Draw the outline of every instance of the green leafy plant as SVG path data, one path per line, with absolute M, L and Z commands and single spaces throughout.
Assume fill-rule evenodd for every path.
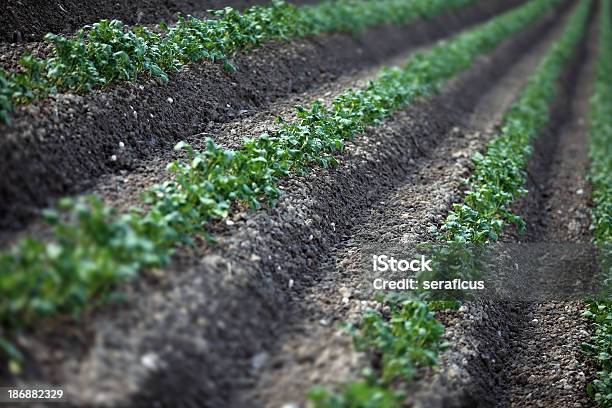
M 496 241 L 506 224 L 515 223 L 522 231 L 525 227 L 525 223 L 519 216 L 513 213 L 510 208 L 515 199 L 527 193 L 524 187 L 526 179 L 526 166 L 532 151 L 531 143 L 537 136 L 540 131 L 549 121 L 549 107 L 556 94 L 556 85 L 565 63 L 573 54 L 577 45 L 583 36 L 590 8 L 590 1 L 585 1 L 580 4 L 568 23 L 568 27 L 561 38 L 546 55 L 518 101 L 513 106 L 504 118 L 500 136 L 496 138 L 489 144 L 485 155 L 479 154 L 474 156 L 475 170 L 469 181 L 470 190 L 466 195 L 463 203 L 454 205 L 441 229 L 442 239 L 450 242 L 484 244 Z
M 10 123 L 10 119 L 9 115 L 14 109 L 12 102 L 13 93 L 6 76 L 6 73 L 0 70 L 0 122 Z
M 399 378 L 408 382 L 414 378 L 418 367 L 435 365 L 437 361 L 437 355 L 439 351 L 444 349 L 446 345 L 440 340 L 445 328 L 435 320 L 434 315 L 425 302 L 407 300 L 392 306 L 392 310 L 388 320 L 377 311 L 369 310 L 364 314 L 363 323 L 359 330 L 355 332 L 354 337 L 356 348 L 363 351 L 370 351 L 381 355 L 382 365 L 380 382 L 388 384 Z
M 71 38 L 55 34 L 47 34 L 44 39 L 52 45 L 52 57 L 40 61 L 29 55 L 22 60 L 19 72 L 0 71 L 0 120 L 6 123 L 15 107 L 58 91 L 86 92 L 122 81 L 135 81 L 140 75 L 148 75 L 165 83 L 169 81 L 169 74 L 178 71 L 183 65 L 202 60 L 221 62 L 230 71 L 236 71 L 229 59 L 238 51 L 251 49 L 273 40 L 288 40 L 294 38 L 337 32 L 359 32 L 371 27 L 387 23 L 406 24 L 420 17 L 428 18 L 470 3 L 476 0 L 383 0 L 375 2 L 364 0 L 327 0 L 322 3 L 298 8 L 279 0 L 275 0 L 268 6 L 253 6 L 242 13 L 229 7 L 212 12 L 214 18 L 202 20 L 192 17 L 180 17 L 176 26 L 159 25 L 163 33 L 156 33 L 145 27 L 128 28 L 119 20 L 104 20 L 81 29 Z
M 30 238 L 26 239 L 11 251 L 0 256 L 0 321 L 3 327 L 27 326 L 42 316 L 58 313 L 70 313 L 92 305 L 93 301 L 102 301 L 116 284 L 135 278 L 139 270 L 146 267 L 167 265 L 169 258 L 169 249 L 161 247 L 151 240 L 154 234 L 145 234 L 141 223 L 132 215 L 119 216 L 93 196 L 85 200 L 63 199 L 59 205 L 60 211 L 45 211 L 44 218 L 53 228 L 53 240 L 46 244 Z M 65 214 L 69 220 L 63 219 Z
M 583 315 L 592 319 L 595 325 L 595 332 L 591 342 L 582 345 L 583 349 L 592 357 L 598 368 L 596 378 L 587 388 L 588 393 L 601 407 L 608 407 L 612 406 L 612 302 L 608 301 L 594 301 L 589 304 L 588 310 Z
M 612 283 L 612 125 L 610 121 L 612 114 L 612 81 L 610 77 L 612 70 L 612 1 L 606 0 L 601 2 L 600 23 L 599 55 L 594 95 L 591 102 L 590 123 L 590 149 L 591 167 L 589 176 L 593 187 L 592 199 L 595 205 L 592 211 L 592 218 L 595 243 L 599 251 L 598 261 L 599 261 L 604 289 L 602 295 L 591 301 L 585 315 L 593 320 L 596 329 L 591 341 L 583 346 L 593 358 L 598 368 L 596 379 L 588 387 L 587 391 L 600 407 L 612 407 L 612 303 L 610 290 Z
M 320 387 L 314 388 L 309 394 L 309 399 L 315 408 L 342 408 L 346 407 L 359 408 L 393 408 L 400 407 L 404 396 L 400 393 L 395 393 L 385 388 L 370 384 L 366 380 L 352 383 L 341 393 L 336 393 Z
M 261 199 L 274 203 L 280 193 L 277 186 L 279 180 L 292 174 L 301 174 L 313 165 L 328 166 L 337 164 L 336 154 L 344 149 L 345 142 L 370 125 L 375 125 L 415 99 L 437 91 L 443 82 L 471 64 L 477 56 L 493 47 L 508 36 L 524 27 L 544 12 L 554 2 L 542 1 L 531 3 L 523 9 L 514 11 L 475 30 L 461 35 L 451 42 L 442 42 L 431 50 L 418 54 L 408 62 L 404 68 L 383 71 L 378 79 L 362 90 L 351 90 L 338 97 L 329 108 L 317 102 L 309 110 L 298 106 L 297 121 L 290 123 L 281 123 L 280 129 L 273 134 L 264 134 L 257 138 L 245 140 L 242 149 L 235 151 L 221 149 L 209 138 L 205 152 L 198 152 L 182 142 L 176 148 L 187 150 L 188 160 L 171 163 L 168 168 L 176 176 L 154 190 L 147 197 L 147 203 L 152 205 L 158 218 L 173 213 L 175 222 L 183 224 L 178 229 L 190 235 L 212 218 L 225 218 L 233 202 L 245 202 L 253 208 L 259 208 Z

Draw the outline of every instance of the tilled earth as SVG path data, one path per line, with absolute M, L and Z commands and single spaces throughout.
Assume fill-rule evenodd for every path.
M 90 313 L 79 322 L 57 318 L 19 336 L 18 344 L 29 353 L 24 375 L 2 383 L 52 382 L 65 388 L 73 406 L 177 407 L 303 407 L 307 393 L 314 385 L 337 386 L 356 379 L 371 357 L 355 351 L 350 338 L 337 326 L 344 321 L 358 322 L 364 309 L 383 307 L 366 295 L 368 283 L 360 266 L 362 256 L 432 239 L 428 229 L 441 224 L 452 203 L 459 202 L 465 191 L 461 180 L 471 175 L 473 154 L 483 150 L 550 44 L 558 38 L 569 13 L 566 6 L 505 43 L 447 85 L 440 95 L 417 103 L 361 135 L 349 145 L 337 168 L 316 170 L 283 183 L 284 194 L 276 207 L 253 212 L 237 205 L 229 219 L 209 226 L 219 242 L 213 246 L 200 240 L 194 248 L 181 248 L 170 269 L 147 271 L 141 280 L 122 289 L 127 301 Z M 385 27 L 356 37 L 336 36 L 272 45 L 237 58 L 237 78 L 208 63 L 189 68 L 165 88 L 153 83 L 125 86 L 83 97 L 65 96 L 21 109 L 12 127 L 0 128 L 7 155 L 0 192 L 9 199 L 2 205 L 2 239 L 9 242 L 17 236 L 12 230 L 30 222 L 33 211 L 64 192 L 92 191 L 119 208 L 128 208 L 143 190 L 164 179 L 164 165 L 175 156 L 169 147 L 182 138 L 196 145 L 207 135 L 226 147 L 238 147 L 242 137 L 273 129 L 276 114 L 290 119 L 293 105 L 318 99 L 327 103 L 348 87 L 364 87 L 380 67 L 398 64 L 418 48 L 510 6 L 496 2 L 404 29 Z M 580 315 L 584 306 L 579 300 L 515 300 L 483 299 L 463 304 L 459 310 L 439 313 L 453 347 L 442 355 L 440 368 L 423 370 L 409 387 L 409 407 L 590 407 L 584 388 L 594 373 L 580 353 L 579 344 L 588 338 L 589 324 Z M 516 206 L 529 225 L 527 236 L 508 231 L 504 243 L 589 243 L 586 122 L 593 72 L 596 30 L 594 25 L 565 77 L 551 127 L 537 144 L 530 168 L 529 196 Z M 37 158 L 17 184 L 16 169 L 31 157 Z M 44 235 L 45 229 L 34 221 L 27 230 Z M 40 137 L 52 139 L 47 145 L 35 144 Z M 125 141 L 127 151 L 118 151 L 119 141 Z M 99 158 L 118 155 L 116 163 Z
M 176 21 L 177 14 L 201 16 L 208 10 L 216 10 L 227 6 L 239 9 L 243 9 L 253 5 L 266 3 L 266 0 L 118 0 L 114 1 L 96 0 L 79 1 L 73 0 L 44 1 L 30 0 L 6 0 L 0 19 L 0 41 L 18 43 L 40 40 L 47 32 L 60 33 L 71 33 L 88 24 L 94 23 L 102 19 L 117 19 L 129 24 L 158 23 L 163 21 L 168 22 Z M 309 3 L 309 0 L 297 0 L 288 2 L 299 4 Z
M 480 3 L 453 14 L 401 27 L 385 26 L 354 36 L 341 34 L 298 40 L 287 43 L 272 43 L 250 52 L 236 54 L 233 63 L 239 70 L 233 74 L 226 72 L 219 64 L 205 63 L 195 64 L 174 76 L 167 86 L 145 77 L 136 83 L 120 85 L 86 95 L 60 94 L 52 98 L 20 107 L 10 125 L 0 124 L 0 171 L 4 176 L 0 181 L 0 226 L 3 230 L 20 228 L 34 216 L 39 208 L 51 205 L 62 195 L 81 192 L 92 185 L 102 175 L 133 169 L 144 160 L 164 154 L 177 142 L 193 135 L 200 135 L 214 130 L 217 125 L 252 115 L 275 101 L 329 82 L 353 70 L 372 67 L 409 49 L 426 44 L 490 17 L 521 2 L 520 1 L 497 1 Z M 15 61 L 20 52 L 8 50 L 1 52 L 4 61 Z
M 422 388 L 417 383 L 414 407 L 494 406 L 525 407 L 590 407 L 594 404 L 586 395 L 586 385 L 594 376 L 593 367 L 586 361 L 579 345 L 589 340 L 590 321 L 581 316 L 586 307 L 582 300 L 560 296 L 542 299 L 526 295 L 527 299 L 495 301 L 487 300 L 465 304 L 456 312 L 450 312 L 440 318 L 448 326 L 446 337 L 454 346 L 442 356 L 442 368 L 426 379 Z M 518 288 L 524 293 L 552 282 L 576 281 L 594 273 L 594 254 L 590 248 L 589 185 L 586 178 L 588 170 L 588 130 L 586 120 L 592 91 L 597 32 L 596 24 L 592 24 L 590 33 L 563 80 L 564 86 L 552 114 L 552 124 L 535 145 L 535 151 L 529 166 L 528 195 L 517 204 L 516 211 L 525 217 L 528 229 L 524 235 L 509 230 L 503 241 L 532 245 L 536 256 L 560 257 L 566 264 L 550 270 L 523 271 Z M 574 258 L 583 255 L 582 250 L 587 252 L 586 263 L 576 263 Z

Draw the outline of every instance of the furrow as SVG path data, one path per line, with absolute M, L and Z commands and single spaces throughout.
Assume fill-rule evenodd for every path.
M 356 351 L 351 339 L 338 325 L 344 322 L 358 323 L 364 310 L 384 307 L 369 296 L 371 283 L 364 268 L 364 259 L 369 259 L 371 255 L 399 253 L 398 249 L 419 242 L 433 242 L 429 228 L 439 224 L 451 203 L 460 199 L 463 191 L 461 180 L 469 176 L 472 169 L 471 157 L 477 152 L 482 151 L 506 112 L 522 89 L 528 77 L 535 69 L 545 51 L 561 34 L 564 19 L 515 60 L 508 70 L 490 81 L 475 104 L 468 103 L 458 109 L 449 105 L 455 101 L 443 103 L 443 113 L 453 119 L 454 126 L 438 133 L 435 145 L 419 144 L 418 158 L 410 162 L 405 174 L 393 188 L 378 195 L 372 206 L 319 268 L 320 281 L 307 290 L 289 321 L 289 328 L 279 340 L 274 353 L 264 355 L 266 361 L 254 390 L 249 391 L 245 400 L 254 399 L 267 407 L 277 407 L 292 403 L 300 405 L 310 390 L 317 385 L 333 387 L 359 378 L 360 372 L 368 366 L 368 357 Z M 405 126 L 412 118 L 410 112 L 404 112 L 392 120 L 385 132 L 393 131 L 392 137 L 408 137 L 412 132 L 405 132 Z
M 5 175 L 0 182 L 0 228 L 18 229 L 37 214 L 37 209 L 54 203 L 58 196 L 80 192 L 88 188 L 102 175 L 132 170 L 145 160 L 159 156 L 186 135 L 205 133 L 219 124 L 252 115 L 289 94 L 303 92 L 356 69 L 364 69 L 407 50 L 427 43 L 490 17 L 519 3 L 498 1 L 482 3 L 430 21 L 423 21 L 404 27 L 384 26 L 356 36 L 334 35 L 285 43 L 268 44 L 246 55 L 237 55 L 232 63 L 239 69 L 236 74 L 228 74 L 221 66 L 209 63 L 199 63 L 178 74 L 169 85 L 163 86 L 152 80 L 112 87 L 106 91 L 83 96 L 62 94 L 51 100 L 41 101 L 20 108 L 11 125 L 0 125 L 0 170 Z
M 524 258 L 561 259 L 563 264 L 553 261 L 554 267 L 521 270 L 513 283 L 526 298 L 484 299 L 464 304 L 459 310 L 442 313 L 439 317 L 447 327 L 445 338 L 454 346 L 442 355 L 441 367 L 413 386 L 413 407 L 487 407 L 492 406 L 525 407 L 593 407 L 586 393 L 586 385 L 593 377 L 594 371 L 581 349 L 581 343 L 588 340 L 589 321 L 582 314 L 586 304 L 578 297 L 565 298 L 560 292 L 552 297 L 530 297 L 530 291 L 553 283 L 564 289 L 588 280 L 595 273 L 594 252 L 589 243 L 591 239 L 588 198 L 590 187 L 585 178 L 588 170 L 587 131 L 586 117 L 593 88 L 594 64 L 596 60 L 597 19 L 592 16 L 589 33 L 560 82 L 562 86 L 552 110 L 551 123 L 534 144 L 535 152 L 529 163 L 527 189 L 530 193 L 513 207 L 526 220 L 526 234 L 521 234 L 512 227 L 501 237 L 504 244 L 520 242 L 523 249 L 513 254 L 521 265 L 529 265 Z M 508 256 L 501 250 L 496 257 Z
M 123 292 L 130 301 L 126 307 L 116 306 L 88 317 L 81 327 L 59 322 L 56 327 L 42 327 L 28 337 L 32 354 L 46 357 L 33 363 L 40 377 L 64 384 L 76 405 L 149 406 L 154 401 L 160 406 L 199 404 L 203 406 L 244 406 L 240 398 L 253 384 L 261 353 L 275 349 L 277 338 L 300 311 L 298 306 L 310 287 L 322 279 L 320 267 L 331 259 L 331 250 L 350 234 L 356 224 L 364 222 L 380 196 L 391 192 L 414 170 L 416 160 L 430 160 L 420 155 L 441 145 L 440 134 L 453 140 L 452 130 L 478 103 L 486 90 L 510 69 L 511 63 L 553 25 L 558 15 L 551 13 L 548 17 L 506 42 L 451 84 L 441 96 L 407 110 L 383 125 L 369 130 L 350 147 L 339 168 L 313 171 L 305 177 L 289 181 L 282 186 L 286 193 L 276 208 L 254 213 L 239 210 L 226 222 L 212 227 L 220 242 L 215 248 L 200 243 L 193 249 L 180 251 L 172 268 L 153 272 L 148 278 L 125 288 Z M 55 329 L 63 333 L 54 344 L 47 342 Z

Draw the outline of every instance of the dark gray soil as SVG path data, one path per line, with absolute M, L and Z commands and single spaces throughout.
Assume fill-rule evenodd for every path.
M 593 368 L 581 353 L 580 344 L 589 339 L 590 322 L 580 314 L 586 309 L 583 300 L 566 300 L 560 295 L 558 299 L 522 301 L 510 300 L 486 300 L 465 304 L 459 311 L 442 314 L 441 319 L 448 327 L 446 337 L 453 345 L 452 349 L 443 355 L 441 369 L 414 387 L 413 407 L 590 407 L 594 405 L 586 394 L 586 385 L 593 377 Z M 595 272 L 594 253 L 590 251 L 589 185 L 586 178 L 588 170 L 588 131 L 586 120 L 592 88 L 593 68 L 596 52 L 597 27 L 593 20 L 590 32 L 562 81 L 563 85 L 552 114 L 552 123 L 535 144 L 535 152 L 529 164 L 528 196 L 517 203 L 516 210 L 527 222 L 527 234 L 521 235 L 511 229 L 502 240 L 509 242 L 520 242 L 526 245 L 547 245 L 546 255 L 564 260 L 567 266 L 539 272 L 539 277 L 526 269 L 521 277 L 524 292 L 531 292 L 534 287 L 551 282 L 576 281 Z M 578 268 L 572 262 L 586 248 L 587 262 Z
M 47 32 L 60 33 L 71 33 L 85 25 L 94 23 L 102 19 L 117 19 L 131 25 L 149 23 L 170 22 L 175 20 L 177 13 L 196 15 L 211 9 L 219 9 L 227 6 L 240 9 L 257 4 L 266 4 L 268 0 L 112 0 L 88 0 L 84 1 L 70 0 L 47 1 L 33 0 L 5 0 L 0 18 L 0 41 L 17 43 L 40 40 Z M 298 3 L 307 3 L 307 0 L 288 1 Z
M 530 164 L 531 181 L 528 186 L 532 195 L 520 203 L 517 210 L 524 214 L 527 225 L 533 226 L 522 240 L 529 242 L 561 242 L 583 243 L 591 241 L 589 199 L 591 190 L 587 178 L 589 168 L 588 149 L 588 127 L 587 120 L 593 88 L 595 59 L 597 54 L 597 34 L 595 18 L 584 54 L 577 56 L 585 62 L 574 75 L 571 88 L 562 96 L 565 106 L 558 107 L 555 126 L 535 145 L 535 154 Z M 594 405 L 586 395 L 586 386 L 594 374 L 591 366 L 585 360 L 579 345 L 589 339 L 590 321 L 581 315 L 587 306 L 581 301 L 559 301 L 555 302 L 540 302 L 527 305 L 523 322 L 528 321 L 524 328 L 512 338 L 510 352 L 514 357 L 506 368 L 510 374 L 507 397 L 508 404 L 513 407 L 589 407 Z M 590 269 L 558 269 L 546 278 L 551 280 L 576 279 L 576 275 L 592 274 L 596 267 L 592 264 Z M 558 255 L 565 256 L 569 265 L 573 262 L 574 252 Z M 590 260 L 596 262 L 593 252 Z
M 55 326 L 43 324 L 37 333 L 22 333 L 19 344 L 30 353 L 24 379 L 30 381 L 49 381 L 64 386 L 76 406 L 182 407 L 192 406 L 215 407 L 264 406 L 270 397 L 267 393 L 251 394 L 261 369 L 276 359 L 285 339 L 281 336 L 311 317 L 308 302 L 316 309 L 326 296 L 314 300 L 308 297 L 309 289 L 321 282 L 334 261 L 334 249 L 345 243 L 375 212 L 385 210 L 380 198 L 390 196 L 414 174 L 429 174 L 423 185 L 437 177 L 435 171 L 445 153 L 455 153 L 460 168 L 450 170 L 443 165 L 446 180 L 464 173 L 469 166 L 468 155 L 479 145 L 456 126 L 470 125 L 468 118 L 493 84 L 505 75 L 522 54 L 549 30 L 559 16 L 554 14 L 503 45 L 453 82 L 441 96 L 418 104 L 362 135 L 349 148 L 337 169 L 319 169 L 302 178 L 289 181 L 282 187 L 286 192 L 277 207 L 254 213 L 238 210 L 229 220 L 211 228 L 220 241 L 214 248 L 203 243 L 193 249 L 180 251 L 171 269 L 148 272 L 138 283 L 124 289 L 129 304 L 107 309 L 90 316 L 81 324 L 56 322 Z M 333 372 L 341 382 L 354 374 L 340 366 Z M 309 382 L 299 382 L 292 392 L 301 393 Z M 326 320 L 317 322 L 322 328 L 335 323 Z M 508 103 L 501 91 L 499 108 Z M 445 202 L 441 201 L 438 212 L 444 211 Z M 303 395 L 292 394 L 291 398 L 302 399 Z M 459 186 L 450 182 L 451 191 Z M 310 383 L 320 380 L 315 374 Z M 338 341 L 347 346 L 346 338 Z M 352 297 L 344 290 L 343 297 Z
M 337 327 L 342 322 L 359 323 L 364 311 L 369 308 L 385 311 L 385 307 L 371 298 L 371 280 L 367 278 L 369 264 L 364 267 L 364 259 L 369 259 L 372 254 L 407 254 L 412 244 L 433 241 L 429 228 L 438 224 L 442 220 L 451 204 L 460 200 L 463 194 L 462 180 L 472 172 L 471 156 L 482 149 L 495 131 L 497 125 L 535 68 L 543 51 L 559 34 L 558 26 L 533 46 L 523 50 L 524 54 L 515 60 L 508 70 L 489 84 L 480 94 L 475 102 L 467 102 L 458 109 L 448 104 L 457 103 L 455 99 L 437 107 L 439 112 L 448 112 L 453 121 L 454 127 L 438 134 L 439 143 L 433 146 L 422 142 L 420 137 L 415 138 L 422 155 L 413 160 L 408 170 L 391 191 L 380 192 L 370 211 L 352 228 L 349 238 L 342 241 L 320 268 L 321 281 L 309 289 L 289 327 L 279 340 L 276 352 L 268 356 L 255 388 L 247 393 L 245 400 L 254 400 L 266 407 L 295 406 L 303 406 L 305 397 L 312 387 L 318 385 L 333 387 L 359 377 L 360 370 L 377 363 L 356 352 L 349 336 Z M 409 110 L 401 113 L 375 131 L 399 138 L 412 135 L 407 124 L 414 119 L 413 112 Z
M 199 241 L 194 248 L 180 248 L 171 269 L 146 271 L 141 280 L 122 289 L 127 301 L 86 315 L 79 323 L 69 319 L 44 321 L 36 330 L 18 334 L 17 342 L 27 355 L 24 373 L 16 378 L 1 372 L 0 386 L 44 381 L 62 386 L 70 396 L 70 406 L 154 407 L 302 407 L 308 390 L 315 384 L 334 386 L 353 380 L 372 357 L 356 352 L 349 338 L 338 329 L 339 321 L 358 321 L 365 308 L 383 308 L 367 296 L 359 264 L 361 255 L 430 239 L 428 228 L 441 223 L 451 203 L 459 201 L 464 193 L 460 180 L 472 172 L 471 156 L 496 134 L 500 117 L 516 97 L 543 52 L 560 31 L 567 14 L 553 14 L 506 43 L 449 84 L 440 96 L 418 103 L 363 134 L 350 144 L 338 168 L 317 170 L 281 185 L 285 193 L 277 207 L 254 212 L 238 207 L 228 220 L 209 227 L 220 242 L 215 246 Z M 8 199 L 6 220 L 21 213 L 23 222 L 35 208 L 60 193 L 81 191 L 100 179 L 106 183 L 95 188 L 108 201 L 128 201 L 148 184 L 147 171 L 159 178 L 163 161 L 142 165 L 142 159 L 168 157 L 166 151 L 178 138 L 212 135 L 223 145 L 236 146 L 240 134 L 250 134 L 268 126 L 272 112 L 292 101 L 316 96 L 328 103 L 344 85 L 362 86 L 368 70 L 436 37 L 440 27 L 422 23 L 423 37 L 402 43 L 403 30 L 386 27 L 356 39 L 342 36 L 274 45 L 236 59 L 241 71 L 234 77 L 207 63 L 181 73 L 179 83 L 164 88 L 148 82 L 83 97 L 66 95 L 22 109 L 15 124 L 0 141 L 9 163 L 0 165 L 8 180 L 0 180 L 0 195 Z M 561 299 L 540 301 L 486 299 L 464 303 L 458 311 L 438 313 L 453 347 L 441 356 L 441 368 L 421 370 L 418 380 L 407 389 L 411 407 L 592 407 L 584 388 L 594 373 L 579 351 L 580 342 L 588 339 L 589 322 L 581 317 L 582 301 Z M 590 33 L 564 76 L 550 126 L 537 142 L 529 168 L 529 195 L 515 207 L 528 223 L 526 236 L 509 229 L 503 243 L 589 243 L 587 129 L 585 120 L 592 83 L 597 27 L 593 23 Z M 577 271 L 564 268 L 539 276 L 527 273 L 526 293 L 541 280 L 573 280 Z M 270 56 L 281 59 L 282 73 L 273 77 Z M 348 47 L 362 48 L 362 63 Z M 118 171 L 124 174 L 102 179 L 96 177 Z
M 520 2 L 514 1 L 485 2 L 431 21 L 418 22 L 405 27 L 384 26 L 354 37 L 347 35 L 335 35 L 283 43 L 269 44 L 251 53 L 237 55 L 234 60 L 239 72 L 231 75 L 218 65 L 207 63 L 196 64 L 172 78 L 169 85 L 163 86 L 152 80 L 144 80 L 84 96 L 64 94 L 20 108 L 10 126 L 0 124 L 0 184 L 0 230 L 15 229 L 28 223 L 41 207 L 51 205 L 60 196 L 79 192 L 90 187 L 99 176 L 122 170 L 132 170 L 140 161 L 159 155 L 187 136 L 207 132 L 217 124 L 252 115 L 273 101 L 327 82 L 346 72 L 367 67 L 406 50 L 432 41 L 487 18 Z

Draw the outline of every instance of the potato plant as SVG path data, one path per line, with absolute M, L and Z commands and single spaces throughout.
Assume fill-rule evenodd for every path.
M 335 32 L 358 32 L 377 25 L 388 23 L 405 24 L 420 17 L 429 18 L 449 10 L 469 4 L 475 0 L 413 0 L 408 2 L 401 0 L 385 0 L 374 2 L 363 0 L 327 0 L 312 6 L 296 7 L 279 0 L 275 0 L 268 6 L 254 6 L 242 13 L 229 7 L 212 12 L 214 18 L 201 20 L 193 17 L 180 17 L 176 26 L 159 25 L 164 33 L 158 34 L 144 27 L 129 28 L 117 20 L 104 20 L 81 29 L 71 38 L 55 34 L 46 34 L 45 40 L 53 45 L 51 58 L 41 60 L 28 56 L 21 62 L 21 72 L 0 72 L 0 120 L 7 122 L 15 106 L 58 92 L 86 92 L 122 81 L 135 81 L 143 74 L 168 83 L 169 75 L 189 63 L 204 60 L 223 63 L 230 72 L 236 69 L 229 60 L 238 51 L 252 49 L 272 40 L 283 40 Z
M 409 300 L 405 300 L 397 304 L 392 304 L 392 313 L 388 320 L 382 316 L 379 312 L 371 310 L 366 312 L 363 318 L 363 324 L 358 333 L 355 333 L 355 344 L 358 350 L 379 352 L 382 357 L 380 383 L 389 384 L 399 378 L 407 382 L 411 381 L 414 377 L 418 367 L 436 365 L 438 352 L 446 347 L 441 338 L 444 333 L 444 327 L 434 318 L 434 314 L 428 307 L 427 303 Z
M 595 326 L 595 332 L 590 342 L 582 345 L 588 356 L 593 359 L 597 368 L 596 378 L 587 387 L 587 393 L 594 399 L 598 406 L 606 408 L 612 406 L 612 364 L 611 360 L 612 352 L 612 302 L 608 300 L 591 301 L 583 315 L 591 319 Z
M 549 120 L 550 105 L 556 95 L 557 82 L 564 68 L 565 62 L 574 54 L 576 46 L 583 37 L 590 8 L 590 1 L 583 1 L 571 18 L 562 37 L 547 54 L 518 100 L 504 117 L 500 136 L 496 138 L 489 144 L 485 155 L 479 154 L 475 155 L 474 160 L 476 167 L 473 175 L 469 181 L 470 190 L 466 195 L 463 203 L 454 205 L 442 228 L 442 239 L 451 242 L 484 244 L 496 241 L 506 224 L 514 222 L 521 230 L 525 228 L 524 221 L 510 210 L 510 206 L 516 198 L 527 193 L 524 187 L 526 179 L 526 166 L 532 151 L 531 143 Z
M 400 393 L 395 393 L 384 387 L 373 385 L 365 381 L 360 381 L 349 384 L 343 394 L 331 393 L 325 389 L 318 387 L 313 389 L 309 394 L 309 400 L 315 408 L 343 408 L 347 407 L 356 408 L 394 408 L 400 405 L 404 395 Z
M 91 302 L 103 300 L 117 283 L 134 278 L 141 268 L 166 265 L 169 261 L 169 250 L 154 240 L 156 235 L 149 230 L 145 233 L 146 224 L 139 222 L 133 214 L 119 215 L 92 196 L 84 200 L 63 199 L 59 205 L 59 210 L 46 210 L 43 218 L 53 229 L 54 241 L 47 244 L 31 238 L 25 239 L 13 251 L 0 256 L 0 290 L 2 297 L 0 304 L 0 323 L 3 327 L 26 326 L 42 316 L 58 313 L 71 313 L 84 307 L 91 306 Z M 68 214 L 67 220 L 62 214 Z
M 595 87 L 595 93 L 592 100 L 590 116 L 590 155 L 591 161 L 590 178 L 593 188 L 592 198 L 595 205 L 592 211 L 593 228 L 596 244 L 599 250 L 599 258 L 604 286 L 603 296 L 591 301 L 585 314 L 592 319 L 595 325 L 595 332 L 591 341 L 583 346 L 596 363 L 598 370 L 596 378 L 588 387 L 588 392 L 600 407 L 612 407 L 612 305 L 610 287 L 612 283 L 612 126 L 610 120 L 612 116 L 612 81 L 609 76 L 612 71 L 612 1 L 604 0 L 601 7 L 600 22 L 599 57 Z

